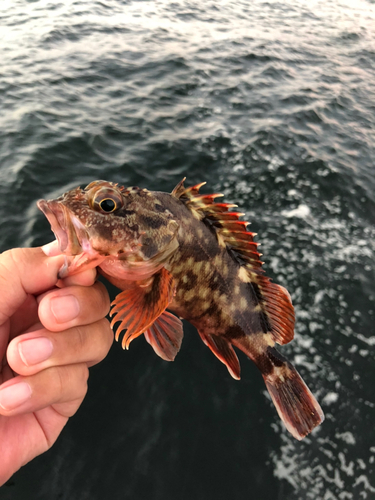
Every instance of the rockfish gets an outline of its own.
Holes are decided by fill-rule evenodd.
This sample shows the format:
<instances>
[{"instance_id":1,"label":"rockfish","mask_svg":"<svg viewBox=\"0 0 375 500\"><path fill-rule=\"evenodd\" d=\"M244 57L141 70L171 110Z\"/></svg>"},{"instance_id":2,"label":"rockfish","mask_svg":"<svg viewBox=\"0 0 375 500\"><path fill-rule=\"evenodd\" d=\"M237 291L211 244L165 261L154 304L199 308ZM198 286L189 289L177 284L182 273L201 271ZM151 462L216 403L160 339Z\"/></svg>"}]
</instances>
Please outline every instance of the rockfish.
<instances>
[{"instance_id":1,"label":"rockfish","mask_svg":"<svg viewBox=\"0 0 375 500\"><path fill-rule=\"evenodd\" d=\"M128 349L130 342L142 334L161 358L172 362L180 348L183 336L182 317L194 325L203 341L226 367L233 378L240 379L240 364L233 346L244 352L258 367L277 410L288 431L299 441L323 421L324 416L320 406L292 364L275 349L275 343L285 344L293 340L295 317L290 295L285 288L271 282L264 272L253 233L247 230L248 223L239 219L244 214L230 210L237 205L216 202L217 194L199 194L205 182L185 189L184 179L173 190L171 194L132 187L126 188L107 181L93 181L85 189L75 188L55 200L39 200L38 206L46 216L66 258L66 263L60 271L60 277L66 277L91 267L98 267L99 272L121 291L112 304L112 328L116 322L120 322L115 335L117 341L123 330L122 346Z\"/></svg>"}]
</instances>

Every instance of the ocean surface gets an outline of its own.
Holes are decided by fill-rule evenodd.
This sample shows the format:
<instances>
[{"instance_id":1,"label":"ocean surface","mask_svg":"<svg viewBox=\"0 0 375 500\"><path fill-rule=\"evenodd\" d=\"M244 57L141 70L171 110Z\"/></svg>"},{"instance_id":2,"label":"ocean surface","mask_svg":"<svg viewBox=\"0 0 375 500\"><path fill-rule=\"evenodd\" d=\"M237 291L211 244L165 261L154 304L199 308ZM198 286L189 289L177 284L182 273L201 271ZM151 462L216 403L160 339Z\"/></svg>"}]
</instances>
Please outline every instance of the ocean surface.
<instances>
[{"instance_id":1,"label":"ocean surface","mask_svg":"<svg viewBox=\"0 0 375 500\"><path fill-rule=\"evenodd\" d=\"M268 397L259 371L241 354L242 380L237 382L203 344L194 328L186 323L182 348L173 364L159 359L142 337L136 340L125 353L116 342L104 362L91 369L88 395L51 450L20 470L0 491L1 500L170 500L358 500L375 498L375 90L375 2L368 0L234 0L119 1L69 0L2 0L0 10L0 249L44 244L53 238L48 223L35 205L37 199L54 197L71 188L101 179L170 192L185 175L189 185L207 180L206 192L223 192L227 202L237 203L258 236L267 274L290 291L297 313L295 341L279 349L295 364L323 406L326 422L300 443L285 431Z\"/></svg>"}]
</instances>

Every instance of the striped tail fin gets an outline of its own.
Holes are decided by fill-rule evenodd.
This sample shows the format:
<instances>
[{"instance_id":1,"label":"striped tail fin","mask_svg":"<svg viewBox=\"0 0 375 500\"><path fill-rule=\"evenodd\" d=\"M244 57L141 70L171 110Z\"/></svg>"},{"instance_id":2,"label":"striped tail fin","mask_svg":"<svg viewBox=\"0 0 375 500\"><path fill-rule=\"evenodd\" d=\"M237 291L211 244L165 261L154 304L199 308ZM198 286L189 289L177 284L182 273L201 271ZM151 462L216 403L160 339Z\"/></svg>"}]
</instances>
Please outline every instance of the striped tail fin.
<instances>
[{"instance_id":1,"label":"striped tail fin","mask_svg":"<svg viewBox=\"0 0 375 500\"><path fill-rule=\"evenodd\" d=\"M266 347L262 354L257 353L256 355L250 351L248 341L241 340L232 342L243 351L257 366L261 372L267 388L278 413L286 428L296 439L301 440L317 426L324 421L324 414L319 404L293 365L274 348L270 346Z\"/></svg>"},{"instance_id":2,"label":"striped tail fin","mask_svg":"<svg viewBox=\"0 0 375 500\"><path fill-rule=\"evenodd\" d=\"M296 439L301 440L317 426L324 421L324 414L319 404L293 365L290 363L273 348L268 348L268 354L271 360L273 357L274 367L271 373L262 373L266 386L279 415L284 424L287 429Z\"/></svg>"}]
</instances>

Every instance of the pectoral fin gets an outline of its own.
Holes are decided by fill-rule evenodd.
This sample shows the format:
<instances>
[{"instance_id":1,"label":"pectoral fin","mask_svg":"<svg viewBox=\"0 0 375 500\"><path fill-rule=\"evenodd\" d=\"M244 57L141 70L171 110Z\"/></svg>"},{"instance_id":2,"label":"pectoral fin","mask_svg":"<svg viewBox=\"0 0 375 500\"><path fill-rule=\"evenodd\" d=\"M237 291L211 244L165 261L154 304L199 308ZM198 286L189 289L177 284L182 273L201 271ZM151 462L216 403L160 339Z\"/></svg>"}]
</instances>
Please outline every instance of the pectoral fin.
<instances>
[{"instance_id":1,"label":"pectoral fin","mask_svg":"<svg viewBox=\"0 0 375 500\"><path fill-rule=\"evenodd\" d=\"M158 317L151 327L147 330L146 330L144 334L147 341L153 348L156 353L163 359L167 361L173 361L179 350L182 342L183 332L182 322L174 315L166 311L162 315Z\"/></svg>"},{"instance_id":2,"label":"pectoral fin","mask_svg":"<svg viewBox=\"0 0 375 500\"><path fill-rule=\"evenodd\" d=\"M239 380L240 378L240 366L238 358L232 346L228 341L221 337L208 334L203 334L202 332L198 331L203 341L211 350L220 361L224 363L227 367L229 372L234 379Z\"/></svg>"},{"instance_id":3,"label":"pectoral fin","mask_svg":"<svg viewBox=\"0 0 375 500\"><path fill-rule=\"evenodd\" d=\"M115 337L117 341L121 332L126 329L127 330L122 340L122 347L128 349L131 341L146 331L164 311L173 298L175 287L174 280L171 274L163 267L160 271L147 280L130 282L127 288L119 294L113 302L110 316L117 315L112 319L111 326L112 328L116 322L121 321L117 329Z\"/></svg>"}]
</instances>

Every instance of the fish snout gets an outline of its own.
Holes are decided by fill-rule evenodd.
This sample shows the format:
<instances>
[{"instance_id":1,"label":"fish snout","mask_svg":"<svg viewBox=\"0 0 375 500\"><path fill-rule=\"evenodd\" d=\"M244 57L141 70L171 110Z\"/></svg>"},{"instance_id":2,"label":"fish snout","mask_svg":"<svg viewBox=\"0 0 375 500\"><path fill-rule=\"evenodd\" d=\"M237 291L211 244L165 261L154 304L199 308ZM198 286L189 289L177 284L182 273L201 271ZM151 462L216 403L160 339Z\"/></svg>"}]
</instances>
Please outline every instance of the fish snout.
<instances>
[{"instance_id":1,"label":"fish snout","mask_svg":"<svg viewBox=\"0 0 375 500\"><path fill-rule=\"evenodd\" d=\"M89 244L89 238L86 230L84 226L64 204L55 200L46 200L42 199L37 202L37 206L44 214L48 220L59 244L61 252L65 253L67 255L77 255L83 252Z\"/></svg>"}]
</instances>

